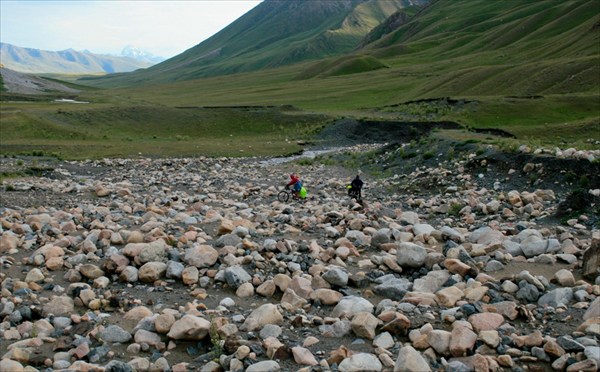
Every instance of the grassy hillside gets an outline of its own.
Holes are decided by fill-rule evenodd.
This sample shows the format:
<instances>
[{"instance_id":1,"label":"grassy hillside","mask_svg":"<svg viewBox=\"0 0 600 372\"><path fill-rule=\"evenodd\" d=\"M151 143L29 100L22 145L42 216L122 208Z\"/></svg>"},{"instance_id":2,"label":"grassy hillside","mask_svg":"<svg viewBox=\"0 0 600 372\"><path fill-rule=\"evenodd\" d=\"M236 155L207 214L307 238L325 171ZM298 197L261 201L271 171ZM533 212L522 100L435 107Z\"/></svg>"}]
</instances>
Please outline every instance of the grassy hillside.
<instances>
[{"instance_id":1,"label":"grassy hillside","mask_svg":"<svg viewBox=\"0 0 600 372\"><path fill-rule=\"evenodd\" d=\"M0 152L6 154L49 154L71 159L142 156L231 156L288 154L299 151L300 145L295 141L305 139L329 120L326 116L299 113L290 108L272 107L247 107L231 108L171 107L130 102L123 105L101 103L86 105L55 103L51 110L48 103L3 103L0 113L2 117Z\"/></svg>"},{"instance_id":2,"label":"grassy hillside","mask_svg":"<svg viewBox=\"0 0 600 372\"><path fill-rule=\"evenodd\" d=\"M201 77L238 73L289 65L304 61L339 55L352 51L369 32L388 17L409 3L405 0L367 0L325 1L302 0L288 1L265 0L252 10L207 40L177 56L146 70L127 74L116 74L105 77L91 77L86 83L104 87L112 87L128 85L143 85L195 79ZM424 0L415 0L418 5Z\"/></svg>"},{"instance_id":3,"label":"grassy hillside","mask_svg":"<svg viewBox=\"0 0 600 372\"><path fill-rule=\"evenodd\" d=\"M166 81L82 93L90 105L70 106L13 103L2 106L0 152L7 153L37 148L60 149L64 156L109 156L139 154L281 154L299 150L294 140L302 140L333 117L350 116L361 118L416 121L451 120L468 127L502 129L516 136L512 143L565 147L597 148L600 140L600 11L595 0L494 1L480 0L438 0L398 25L397 29L378 30L381 39L353 53L250 72L191 79L196 70L178 70L182 75L157 71L153 79ZM304 111L266 109L246 111L239 108L199 108L211 106L268 106L285 107L292 105ZM466 104L446 105L429 99L448 96ZM143 78L132 73L130 81ZM347 17L335 19L341 26ZM165 82L177 75L181 80ZM194 109L180 109L176 107L198 107ZM303 41L306 34L296 36Z\"/></svg>"}]
</instances>

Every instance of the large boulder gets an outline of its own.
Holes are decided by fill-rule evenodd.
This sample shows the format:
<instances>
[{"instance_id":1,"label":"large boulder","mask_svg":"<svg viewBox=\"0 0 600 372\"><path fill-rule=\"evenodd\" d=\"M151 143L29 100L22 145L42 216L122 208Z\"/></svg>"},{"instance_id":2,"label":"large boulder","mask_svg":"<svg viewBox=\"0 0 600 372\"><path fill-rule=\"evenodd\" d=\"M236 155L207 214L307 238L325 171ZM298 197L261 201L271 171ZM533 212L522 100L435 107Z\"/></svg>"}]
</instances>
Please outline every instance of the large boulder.
<instances>
[{"instance_id":1,"label":"large boulder","mask_svg":"<svg viewBox=\"0 0 600 372\"><path fill-rule=\"evenodd\" d=\"M192 315L184 315L181 319L177 320L171 327L167 335L171 339L179 340L198 341L204 339L209 333L211 324L208 320Z\"/></svg>"},{"instance_id":2,"label":"large boulder","mask_svg":"<svg viewBox=\"0 0 600 372\"><path fill-rule=\"evenodd\" d=\"M413 243L405 242L400 244L397 250L397 263L401 266L405 267L418 268L422 266L425 262L427 256L427 252L425 248Z\"/></svg>"}]
</instances>

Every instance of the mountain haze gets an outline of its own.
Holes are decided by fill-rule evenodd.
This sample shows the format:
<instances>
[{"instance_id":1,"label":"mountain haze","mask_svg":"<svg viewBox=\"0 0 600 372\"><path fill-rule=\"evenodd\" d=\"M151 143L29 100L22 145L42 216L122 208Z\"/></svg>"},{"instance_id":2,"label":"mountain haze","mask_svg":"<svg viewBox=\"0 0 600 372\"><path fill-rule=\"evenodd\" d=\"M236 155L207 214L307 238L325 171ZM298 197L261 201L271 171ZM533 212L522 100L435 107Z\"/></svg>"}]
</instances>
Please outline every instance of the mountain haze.
<instances>
[{"instance_id":1,"label":"mountain haze","mask_svg":"<svg viewBox=\"0 0 600 372\"><path fill-rule=\"evenodd\" d=\"M400 9L426 4L428 0L332 0L324 1L302 0L291 1L266 0L207 40L181 54L148 69L123 76L112 76L100 80L110 84L163 82L252 71L289 65L304 61L339 55L352 51L370 31Z\"/></svg>"},{"instance_id":2,"label":"mountain haze","mask_svg":"<svg viewBox=\"0 0 600 372\"><path fill-rule=\"evenodd\" d=\"M4 67L15 71L27 73L48 73L71 74L85 74L129 72L142 68L150 67L153 63L147 60L143 61L130 57L124 57L96 54L86 51L81 52L70 49L55 52L29 48L20 47L5 43L0 43L0 50L1 62Z\"/></svg>"}]
</instances>

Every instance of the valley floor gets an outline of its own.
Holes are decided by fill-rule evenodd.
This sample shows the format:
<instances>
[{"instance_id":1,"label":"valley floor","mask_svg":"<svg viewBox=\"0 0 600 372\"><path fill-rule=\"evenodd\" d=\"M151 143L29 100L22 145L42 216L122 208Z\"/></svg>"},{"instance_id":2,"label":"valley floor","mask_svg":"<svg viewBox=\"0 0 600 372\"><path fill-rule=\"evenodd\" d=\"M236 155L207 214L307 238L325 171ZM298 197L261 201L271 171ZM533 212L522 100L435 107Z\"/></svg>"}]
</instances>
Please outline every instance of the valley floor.
<instances>
[{"instance_id":1,"label":"valley floor","mask_svg":"<svg viewBox=\"0 0 600 372\"><path fill-rule=\"evenodd\" d=\"M591 370L599 366L600 283L594 263L599 253L597 163L528 154L504 154L462 145L452 157L393 157L413 150L399 144L358 146L320 157L273 164L257 158L113 159L79 162L23 158L1 158L0 169L4 174L22 174L32 170L34 176L4 178L0 194L0 252L2 260L0 318L2 371L32 366L39 370L92 369L102 365L107 370L267 370L346 371L530 369ZM293 171L299 173L310 193L306 202L279 203L275 196ZM360 169L366 183L362 205L347 198L345 186ZM427 144L437 154L446 143Z\"/></svg>"}]
</instances>

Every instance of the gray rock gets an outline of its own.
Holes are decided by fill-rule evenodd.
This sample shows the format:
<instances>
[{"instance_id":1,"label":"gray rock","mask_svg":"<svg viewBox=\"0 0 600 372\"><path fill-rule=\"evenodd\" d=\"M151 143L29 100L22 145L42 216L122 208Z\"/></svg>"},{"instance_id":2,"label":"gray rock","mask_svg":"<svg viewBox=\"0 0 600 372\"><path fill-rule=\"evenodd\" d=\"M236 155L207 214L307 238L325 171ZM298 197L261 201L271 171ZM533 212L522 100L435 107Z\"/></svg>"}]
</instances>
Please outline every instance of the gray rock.
<instances>
[{"instance_id":1,"label":"gray rock","mask_svg":"<svg viewBox=\"0 0 600 372\"><path fill-rule=\"evenodd\" d=\"M231 246L236 247L237 245L242 243L242 237L241 239L238 235L231 233L222 236L218 238L215 244L216 247Z\"/></svg>"},{"instance_id":2,"label":"gray rock","mask_svg":"<svg viewBox=\"0 0 600 372\"><path fill-rule=\"evenodd\" d=\"M542 347L532 347L531 351L532 355L533 356L537 358L539 360L546 362L550 362L551 360L547 353L546 353Z\"/></svg>"},{"instance_id":3,"label":"gray rock","mask_svg":"<svg viewBox=\"0 0 600 372\"><path fill-rule=\"evenodd\" d=\"M150 262L161 262L166 263L167 259L167 251L168 247L162 238L146 245L140 252L139 256L138 256L140 263L144 264Z\"/></svg>"},{"instance_id":4,"label":"gray rock","mask_svg":"<svg viewBox=\"0 0 600 372\"><path fill-rule=\"evenodd\" d=\"M346 238L352 242L357 246L362 246L369 245L370 241L370 238L361 231L353 230L349 230L345 235Z\"/></svg>"},{"instance_id":5,"label":"gray rock","mask_svg":"<svg viewBox=\"0 0 600 372\"><path fill-rule=\"evenodd\" d=\"M577 258L575 255L571 254L555 254L556 258L568 264L573 264L577 262Z\"/></svg>"},{"instance_id":6,"label":"gray rock","mask_svg":"<svg viewBox=\"0 0 600 372\"><path fill-rule=\"evenodd\" d=\"M245 330L252 331L259 329L263 327L268 324L282 324L283 320L283 317L277 308L274 304L267 303L252 311L252 313L248 316L244 322L243 327Z\"/></svg>"},{"instance_id":7,"label":"gray rock","mask_svg":"<svg viewBox=\"0 0 600 372\"><path fill-rule=\"evenodd\" d=\"M443 226L440 230L442 234L442 238L445 240L451 240L455 242L460 243L464 242L465 238L463 235L456 230L448 226Z\"/></svg>"},{"instance_id":8,"label":"gray rock","mask_svg":"<svg viewBox=\"0 0 600 372\"><path fill-rule=\"evenodd\" d=\"M489 226L485 226L473 231L467 237L467 241L474 243L482 244L486 245L501 242L507 238L500 231L493 229Z\"/></svg>"},{"instance_id":9,"label":"gray rock","mask_svg":"<svg viewBox=\"0 0 600 372\"><path fill-rule=\"evenodd\" d=\"M405 211L404 213L403 211L399 217L400 223L404 224L405 225L413 225L419 223L420 220L418 214L414 212L410 211Z\"/></svg>"},{"instance_id":10,"label":"gray rock","mask_svg":"<svg viewBox=\"0 0 600 372\"><path fill-rule=\"evenodd\" d=\"M68 317L53 317L52 322L53 326L57 329L64 329L68 327L72 324L72 320Z\"/></svg>"},{"instance_id":11,"label":"gray rock","mask_svg":"<svg viewBox=\"0 0 600 372\"><path fill-rule=\"evenodd\" d=\"M591 359L595 360L598 365L600 365L600 347L598 346L586 346L584 349L584 353L587 358L587 359Z\"/></svg>"},{"instance_id":12,"label":"gray rock","mask_svg":"<svg viewBox=\"0 0 600 372\"><path fill-rule=\"evenodd\" d=\"M265 239L264 243L263 241L263 246L266 250L271 251L275 251L277 248L277 241L273 239Z\"/></svg>"},{"instance_id":13,"label":"gray rock","mask_svg":"<svg viewBox=\"0 0 600 372\"><path fill-rule=\"evenodd\" d=\"M112 360L104 367L104 371L107 372L135 372L135 369L130 365L120 361Z\"/></svg>"},{"instance_id":14,"label":"gray rock","mask_svg":"<svg viewBox=\"0 0 600 372\"><path fill-rule=\"evenodd\" d=\"M488 261L484 269L485 272L494 272L502 270L504 267L504 265L500 262L496 260L492 260Z\"/></svg>"},{"instance_id":15,"label":"gray rock","mask_svg":"<svg viewBox=\"0 0 600 372\"><path fill-rule=\"evenodd\" d=\"M449 279L450 273L446 270L437 270L428 272L426 276L419 278L414 280L413 291L419 292L434 293L441 288L444 283Z\"/></svg>"},{"instance_id":16,"label":"gray rock","mask_svg":"<svg viewBox=\"0 0 600 372\"><path fill-rule=\"evenodd\" d=\"M448 363L448 366L446 370L454 372L472 372L473 370L466 365L460 361L456 360L453 360Z\"/></svg>"},{"instance_id":17,"label":"gray rock","mask_svg":"<svg viewBox=\"0 0 600 372\"><path fill-rule=\"evenodd\" d=\"M391 238L391 233L390 229L386 228L384 228L377 231L373 235L371 239L371 247L375 248L379 248L382 244L388 243L391 241L390 236Z\"/></svg>"},{"instance_id":18,"label":"gray rock","mask_svg":"<svg viewBox=\"0 0 600 372\"><path fill-rule=\"evenodd\" d=\"M54 316L68 315L72 314L74 310L74 302L70 297L66 296L58 296L53 298L50 302L44 305L43 310L43 315L47 317L51 314L56 315Z\"/></svg>"},{"instance_id":19,"label":"gray rock","mask_svg":"<svg viewBox=\"0 0 600 372\"><path fill-rule=\"evenodd\" d=\"M338 267L334 267L324 273L321 277L329 283L335 286L343 288L347 286L349 277L346 271Z\"/></svg>"},{"instance_id":20,"label":"gray rock","mask_svg":"<svg viewBox=\"0 0 600 372\"><path fill-rule=\"evenodd\" d=\"M266 360L268 361L261 361L251 365L246 368L245 372L276 372L281 370L281 368L279 364L275 361L271 360Z\"/></svg>"},{"instance_id":21,"label":"gray rock","mask_svg":"<svg viewBox=\"0 0 600 372\"><path fill-rule=\"evenodd\" d=\"M361 297L353 296L348 296L341 299L339 303L335 306L331 313L331 317L339 317L346 316L349 318L353 317L355 313L364 312L368 312L372 313L374 309L374 305L369 301Z\"/></svg>"},{"instance_id":22,"label":"gray rock","mask_svg":"<svg viewBox=\"0 0 600 372\"><path fill-rule=\"evenodd\" d=\"M537 287L525 281L519 281L519 289L516 294L516 298L523 301L527 303L535 302L539 299L540 294Z\"/></svg>"},{"instance_id":23,"label":"gray rock","mask_svg":"<svg viewBox=\"0 0 600 372\"><path fill-rule=\"evenodd\" d=\"M422 235L430 235L435 229L434 227L428 224L417 223L419 224L413 224L413 232L415 236Z\"/></svg>"},{"instance_id":24,"label":"gray rock","mask_svg":"<svg viewBox=\"0 0 600 372\"><path fill-rule=\"evenodd\" d=\"M559 336L557 339L557 343L567 352L577 352L584 351L585 347L582 344L571 338L571 336L565 335L563 336Z\"/></svg>"},{"instance_id":25,"label":"gray rock","mask_svg":"<svg viewBox=\"0 0 600 372\"><path fill-rule=\"evenodd\" d=\"M528 241L521 243L521 248L525 256L529 258L537 256L541 254L554 252L560 249L560 242L555 239L546 239L548 240Z\"/></svg>"},{"instance_id":26,"label":"gray rock","mask_svg":"<svg viewBox=\"0 0 600 372\"><path fill-rule=\"evenodd\" d=\"M166 273L166 277L172 279L180 279L182 278L182 274L185 267L182 263L170 260L167 262Z\"/></svg>"},{"instance_id":27,"label":"gray rock","mask_svg":"<svg viewBox=\"0 0 600 372\"><path fill-rule=\"evenodd\" d=\"M130 341L132 337L130 333L126 331L122 328L116 325L109 325L100 333L100 337L101 337L103 341L111 343L126 343Z\"/></svg>"},{"instance_id":28,"label":"gray rock","mask_svg":"<svg viewBox=\"0 0 600 372\"><path fill-rule=\"evenodd\" d=\"M131 266L127 266L119 275L119 280L130 283L137 282L138 280L138 269L135 267Z\"/></svg>"},{"instance_id":29,"label":"gray rock","mask_svg":"<svg viewBox=\"0 0 600 372\"><path fill-rule=\"evenodd\" d=\"M395 342L392 336L389 332L383 332L376 336L374 340L373 341L373 345L376 347L380 347L384 349L388 349L392 348L395 344Z\"/></svg>"},{"instance_id":30,"label":"gray rock","mask_svg":"<svg viewBox=\"0 0 600 372\"><path fill-rule=\"evenodd\" d=\"M52 368L56 370L58 369L59 370L67 369L71 366L71 362L67 360L57 360L52 364ZM0 370L4 371L4 369L0 369ZM7 372L10 372L10 370L7 370Z\"/></svg>"},{"instance_id":31,"label":"gray rock","mask_svg":"<svg viewBox=\"0 0 600 372\"><path fill-rule=\"evenodd\" d=\"M339 338L344 337L350 334L352 330L352 326L350 321L346 320L342 320L340 321L336 321L333 325L328 324L319 326L319 330L323 336L333 338Z\"/></svg>"},{"instance_id":32,"label":"gray rock","mask_svg":"<svg viewBox=\"0 0 600 372\"><path fill-rule=\"evenodd\" d=\"M394 372L411 372L415 371L426 372L431 372L431 368L429 366L427 362L420 353L411 346L405 346L400 349L396 362L394 369Z\"/></svg>"},{"instance_id":33,"label":"gray rock","mask_svg":"<svg viewBox=\"0 0 600 372\"><path fill-rule=\"evenodd\" d=\"M538 301L538 306L550 306L555 307L561 305L568 305L572 301L573 297L573 289L569 287L563 288L558 288L547 293L540 297Z\"/></svg>"},{"instance_id":34,"label":"gray rock","mask_svg":"<svg viewBox=\"0 0 600 372\"><path fill-rule=\"evenodd\" d=\"M0 305L0 316L4 317L12 313L15 309L15 305L13 302L9 301L8 302L1 304Z\"/></svg>"},{"instance_id":35,"label":"gray rock","mask_svg":"<svg viewBox=\"0 0 600 372\"><path fill-rule=\"evenodd\" d=\"M599 276L600 272L600 239L594 239L590 247L584 252L582 261L583 263L582 273L584 277L588 279L593 280Z\"/></svg>"},{"instance_id":36,"label":"gray rock","mask_svg":"<svg viewBox=\"0 0 600 372\"><path fill-rule=\"evenodd\" d=\"M392 278L374 287L374 292L384 297L389 298L393 300L400 300L403 298L407 291L411 290L412 284L409 279L403 278Z\"/></svg>"},{"instance_id":37,"label":"gray rock","mask_svg":"<svg viewBox=\"0 0 600 372\"><path fill-rule=\"evenodd\" d=\"M408 267L417 268L421 267L425 263L427 252L425 248L413 243L405 242L407 243L401 243L397 250L397 263L401 266Z\"/></svg>"},{"instance_id":38,"label":"gray rock","mask_svg":"<svg viewBox=\"0 0 600 372\"><path fill-rule=\"evenodd\" d=\"M236 265L228 268L225 270L224 275L226 281L229 286L236 289L240 287L244 283L250 282L252 278L241 266Z\"/></svg>"},{"instance_id":39,"label":"gray rock","mask_svg":"<svg viewBox=\"0 0 600 372\"><path fill-rule=\"evenodd\" d=\"M378 372L382 370L383 366L379 360L375 355L368 353L357 353L348 358L344 359L339 365L338 368L340 372Z\"/></svg>"},{"instance_id":40,"label":"gray rock","mask_svg":"<svg viewBox=\"0 0 600 372\"><path fill-rule=\"evenodd\" d=\"M277 325L273 324L267 324L261 329L259 334L261 338L261 339L265 339L269 337L272 337L277 338L281 335L282 331L281 327Z\"/></svg>"},{"instance_id":41,"label":"gray rock","mask_svg":"<svg viewBox=\"0 0 600 372\"><path fill-rule=\"evenodd\" d=\"M531 284L535 286L541 291L545 291L545 287L543 283L537 278L532 275L526 270L524 270L517 274L517 279L521 280L525 280L526 282Z\"/></svg>"},{"instance_id":42,"label":"gray rock","mask_svg":"<svg viewBox=\"0 0 600 372\"><path fill-rule=\"evenodd\" d=\"M593 301L592 302L584 314L583 319L586 320L590 319L594 317L600 317L600 296Z\"/></svg>"},{"instance_id":43,"label":"gray rock","mask_svg":"<svg viewBox=\"0 0 600 372\"><path fill-rule=\"evenodd\" d=\"M505 240L502 244L506 252L510 254L514 257L519 256L524 256L520 243L509 240Z\"/></svg>"}]
</instances>

